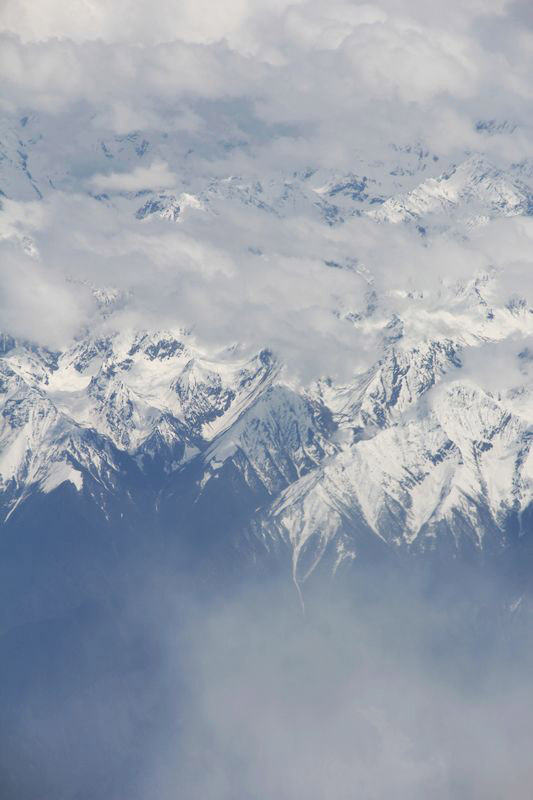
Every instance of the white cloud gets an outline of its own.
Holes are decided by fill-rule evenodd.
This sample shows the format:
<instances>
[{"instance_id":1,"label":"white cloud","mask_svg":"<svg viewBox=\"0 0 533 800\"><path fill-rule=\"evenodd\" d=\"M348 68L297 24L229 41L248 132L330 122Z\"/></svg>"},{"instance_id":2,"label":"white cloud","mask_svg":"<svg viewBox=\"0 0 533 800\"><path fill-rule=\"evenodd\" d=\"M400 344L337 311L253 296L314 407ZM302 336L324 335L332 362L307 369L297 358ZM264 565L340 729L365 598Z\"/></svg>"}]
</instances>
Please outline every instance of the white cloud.
<instances>
[{"instance_id":1,"label":"white cloud","mask_svg":"<svg viewBox=\"0 0 533 800\"><path fill-rule=\"evenodd\" d=\"M474 242L426 241L408 230L380 228L361 218L332 230L307 211L283 221L234 203L173 228L158 221L138 227L131 208L100 205L83 194L171 190L193 192L215 176L243 175L245 184L259 178L266 186L307 167L380 175L385 193L412 186L476 149L507 163L533 157L531 99L531 36L523 4L484 0L466 4L453 0L442 9L420 1L382 0L372 3L277 0L268 4L243 0L223 4L182 2L85 2L6 0L0 11L0 26L4 28L0 58L3 81L0 98L6 121L0 133L4 153L0 188L13 198L35 197L36 188L44 194L45 224L15 224L17 236L34 235L42 260L36 274L56 288L66 276L115 284L134 293L138 317L186 321L209 346L241 339L251 346L273 345L303 372L339 370L370 358L376 345L371 332L363 339L342 321L340 311L360 310L366 288L354 274L324 268L324 260L356 257L368 264L383 295L423 282L425 289L434 291L444 276L460 278L484 268L496 257L509 268L509 282L500 285L502 298L519 278L521 267L509 267L509 236L522 251L526 237L513 222L492 226ZM491 136L475 130L479 119L512 122ZM27 173L21 172L20 147L28 147ZM32 320L32 335L38 336L38 323ZM263 255L250 255L250 244ZM31 119L22 129L19 117Z\"/></svg>"},{"instance_id":2,"label":"white cloud","mask_svg":"<svg viewBox=\"0 0 533 800\"><path fill-rule=\"evenodd\" d=\"M91 187L103 192L136 192L146 189L159 190L174 187L177 182L177 177L169 168L168 164L159 159L154 159L148 167L139 166L129 173L113 172L109 174L97 174L90 178L88 182Z\"/></svg>"}]
</instances>

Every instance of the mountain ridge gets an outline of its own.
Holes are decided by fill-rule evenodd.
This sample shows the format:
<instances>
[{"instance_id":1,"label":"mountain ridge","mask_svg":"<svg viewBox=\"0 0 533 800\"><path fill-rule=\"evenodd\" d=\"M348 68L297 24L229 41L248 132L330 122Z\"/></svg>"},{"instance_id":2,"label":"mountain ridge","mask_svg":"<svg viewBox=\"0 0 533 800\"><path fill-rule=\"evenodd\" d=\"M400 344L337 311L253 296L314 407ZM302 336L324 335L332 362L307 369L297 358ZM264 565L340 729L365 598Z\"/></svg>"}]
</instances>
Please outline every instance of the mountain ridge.
<instances>
[{"instance_id":1,"label":"mountain ridge","mask_svg":"<svg viewBox=\"0 0 533 800\"><path fill-rule=\"evenodd\" d=\"M520 530L533 496L532 416L530 412L533 378L529 373L529 339L533 334L533 310L525 297L501 295L502 270L495 266L464 279L447 279L429 287L391 288L376 278L373 266L353 256L324 258L322 268L340 270L362 282L358 310L340 300L332 312L362 340L373 340L375 349L367 367L355 366L345 381L324 375L308 380L295 375L266 343L262 349L239 345L208 351L197 342L194 332L180 324L171 329L137 328L124 324L133 295L130 291L68 278L95 303L92 320L67 347L51 350L4 332L0 356L2 417L0 475L4 523L12 522L32 494L51 495L66 482L106 520L111 506L134 510L139 486L146 518L171 520L179 480L184 480L187 513L180 511L180 526L202 506L212 502L212 520L204 510L203 524L217 525L217 503L226 503L225 493L237 492L232 502L243 505L242 536L258 559L262 548L289 548L293 579L299 585L311 576L327 550L331 574L359 558L359 542L374 537L391 550L434 552L447 540L457 549L507 548L510 528ZM222 217L234 206L250 207L265 218L308 218L327 229L343 227L350 218L367 218L373 226L404 226L436 241L468 237L493 220L531 217L533 196L524 175L497 168L481 155L471 155L444 171L427 150L395 151L399 161L395 169L340 173L313 169L277 179L210 178L201 184L133 191L117 188L92 198L113 214L126 214L130 225L181 225L192 236L194 215ZM92 143L93 152L108 162L141 163L157 148L148 135L117 139L115 150ZM510 379L496 395L476 364L477 354L499 348L509 356ZM18 223L9 223L7 197L4 236L39 263L39 246ZM25 154L20 163L6 154L3 165L11 180L46 183ZM250 257L269 258L250 243ZM88 197L93 191L86 179L81 185ZM209 500L215 484L226 487ZM58 191L48 174L48 193ZM41 146L36 136L24 148Z\"/></svg>"}]
</instances>

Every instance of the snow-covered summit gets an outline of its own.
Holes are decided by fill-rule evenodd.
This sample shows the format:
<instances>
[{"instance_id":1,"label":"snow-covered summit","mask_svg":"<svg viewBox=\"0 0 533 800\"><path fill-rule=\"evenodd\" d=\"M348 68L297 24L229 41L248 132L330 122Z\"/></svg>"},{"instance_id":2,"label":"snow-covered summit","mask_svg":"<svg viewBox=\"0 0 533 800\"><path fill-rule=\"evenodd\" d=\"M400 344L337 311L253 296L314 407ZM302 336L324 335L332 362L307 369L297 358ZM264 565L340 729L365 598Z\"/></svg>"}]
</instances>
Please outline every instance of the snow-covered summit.
<instances>
[{"instance_id":1,"label":"snow-covered summit","mask_svg":"<svg viewBox=\"0 0 533 800\"><path fill-rule=\"evenodd\" d=\"M480 224L495 216L530 215L533 211L533 192L527 184L491 164L483 157L476 155L467 159L440 176L426 180L413 190L387 199L379 209L369 212L376 220L396 223L410 221L418 222Z\"/></svg>"}]
</instances>

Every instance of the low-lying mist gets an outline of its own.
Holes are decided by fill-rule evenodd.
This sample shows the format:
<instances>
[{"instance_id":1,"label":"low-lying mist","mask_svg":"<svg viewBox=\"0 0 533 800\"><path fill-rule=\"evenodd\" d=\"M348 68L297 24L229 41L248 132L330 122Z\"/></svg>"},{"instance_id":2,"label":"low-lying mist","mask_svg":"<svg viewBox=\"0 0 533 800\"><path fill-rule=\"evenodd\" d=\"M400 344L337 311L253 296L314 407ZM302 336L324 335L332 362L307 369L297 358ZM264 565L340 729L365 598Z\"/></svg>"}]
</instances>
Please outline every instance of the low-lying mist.
<instances>
[{"instance_id":1,"label":"low-lying mist","mask_svg":"<svg viewBox=\"0 0 533 800\"><path fill-rule=\"evenodd\" d=\"M67 617L21 626L3 637L2 796L13 800L124 800L382 800L485 800L530 798L533 779L530 752L533 735L531 669L532 643L526 601L510 610L502 589L466 569L456 581L444 582L437 592L429 581L404 578L400 572L361 569L343 582L328 582L307 591L304 615L293 587L280 577L245 582L223 592L210 593L208 571L202 582L162 568L131 574L128 589L110 592L108 601L89 602Z\"/></svg>"}]
</instances>

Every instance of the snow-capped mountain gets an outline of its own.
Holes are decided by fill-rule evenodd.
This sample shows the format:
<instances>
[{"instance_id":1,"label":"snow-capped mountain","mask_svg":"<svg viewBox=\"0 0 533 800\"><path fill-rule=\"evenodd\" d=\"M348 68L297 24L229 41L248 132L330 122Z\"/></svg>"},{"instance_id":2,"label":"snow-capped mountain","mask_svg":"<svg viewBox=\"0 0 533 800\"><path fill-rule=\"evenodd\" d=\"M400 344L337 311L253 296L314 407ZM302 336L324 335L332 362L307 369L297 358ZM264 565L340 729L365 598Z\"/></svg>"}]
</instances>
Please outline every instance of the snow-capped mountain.
<instances>
[{"instance_id":1,"label":"snow-capped mountain","mask_svg":"<svg viewBox=\"0 0 533 800\"><path fill-rule=\"evenodd\" d=\"M14 517L32 493L50 493L66 481L80 495L89 494L104 520L117 495L134 506L127 475L152 484L153 515L170 502L178 482L193 483L189 516L218 480L236 494L236 503L255 497L253 511L247 523L254 532L256 547L269 547L279 538L291 547L295 579L302 583L327 551L333 569L356 558L371 536L395 549L434 551L443 548L505 548L510 530L526 520L533 490L531 391L533 387L528 351L513 351L521 382L495 394L477 384L462 366L463 353L512 336L533 334L533 312L529 309L494 309L489 320L480 299L466 330L458 314L456 339L429 340L413 346L395 338L387 343L383 357L372 368L341 387L322 382L306 387L297 386L268 350L244 361L231 352L209 359L197 351L184 331L120 334L82 340L59 354L5 338L2 356L2 456L0 462L5 523ZM229 471L240 481L227 485Z\"/></svg>"},{"instance_id":2,"label":"snow-capped mountain","mask_svg":"<svg viewBox=\"0 0 533 800\"><path fill-rule=\"evenodd\" d=\"M91 319L65 348L42 347L5 329L0 356L2 421L0 432L0 483L3 524L13 526L29 501L67 489L72 502L89 502L100 524L134 518L142 507L143 523L195 532L225 523L254 560L275 551L288 561L295 582L301 586L321 563L331 574L355 562L372 544L396 553L499 552L527 531L533 495L533 406L530 338L533 334L533 309L520 291L501 293L502 269L496 265L467 279L442 280L436 285L390 289L348 250L323 261L324 271L334 267L358 276L366 288L358 310L340 305L331 311L363 341L374 341L373 360L362 368L355 357L347 379L319 377L303 381L269 346L253 351L240 345L206 350L185 326L140 328L126 320L131 297L122 290L77 282L95 304ZM422 148L391 152L391 164L359 164L345 175L317 168L274 177L190 176L183 162L172 160L172 142L153 141L141 133L88 143L87 155L100 170L102 161L113 162L113 176L135 168L152 152L168 159L176 185L131 187L114 176L105 191L95 192L94 181L80 180L45 147L47 131L35 136L38 118L22 120L2 133L3 238L39 263L39 246L23 222L10 218L10 203L43 202L42 198L73 189L94 201L103 215L119 215L137 230L154 223L186 227L196 218L219 220L243 207L270 220L304 219L326 231L358 218L381 231L397 222L432 237L473 236L481 223L516 218L531 219L532 192L523 170L497 168L482 156L467 155L443 173L437 158ZM506 363L501 382L488 379L492 352ZM250 243L250 252L269 258Z\"/></svg>"},{"instance_id":3,"label":"snow-capped mountain","mask_svg":"<svg viewBox=\"0 0 533 800\"><path fill-rule=\"evenodd\" d=\"M486 223L492 218L499 216L529 215L533 213L533 193L528 185L497 168L480 156L472 156L440 176L428 179L411 191L387 199L378 210L371 212L377 220L395 223L410 221L438 224L463 224L469 226Z\"/></svg>"}]
</instances>

